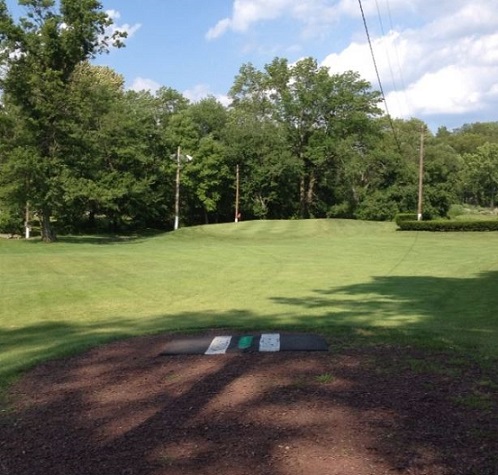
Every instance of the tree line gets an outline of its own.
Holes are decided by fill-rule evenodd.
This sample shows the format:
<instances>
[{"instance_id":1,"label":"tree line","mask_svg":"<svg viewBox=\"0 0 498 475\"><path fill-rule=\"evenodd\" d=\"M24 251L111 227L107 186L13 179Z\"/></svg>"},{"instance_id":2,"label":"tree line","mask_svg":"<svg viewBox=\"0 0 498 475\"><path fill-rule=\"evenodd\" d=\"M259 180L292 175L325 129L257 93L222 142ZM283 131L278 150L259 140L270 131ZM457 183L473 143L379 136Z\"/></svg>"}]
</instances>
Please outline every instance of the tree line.
<instances>
[{"instance_id":1,"label":"tree line","mask_svg":"<svg viewBox=\"0 0 498 475\"><path fill-rule=\"evenodd\" d=\"M311 57L292 64L279 57L260 70L251 64L242 65L229 93L229 107L210 97L194 103L172 88L164 87L154 93L125 90L123 78L112 69L92 64L92 59L111 48L123 46L123 34L105 35L111 23L98 0L19 0L28 13L16 21L7 9L4 0L0 0L0 87L2 91L0 114L0 230L21 230L27 211L39 221L43 240L56 240L56 232L118 231L143 228L172 229L178 202L182 225L233 221L236 207L244 219L279 219L335 217L390 221L398 212L413 212L417 209L420 138L424 133L424 213L426 217L446 216L451 204L464 203L494 207L498 188L498 123L474 123L452 131L442 127L433 135L420 119L393 120L382 113L382 96L354 71L332 75ZM179 201L177 197L177 172L181 175Z\"/></svg>"}]
</instances>

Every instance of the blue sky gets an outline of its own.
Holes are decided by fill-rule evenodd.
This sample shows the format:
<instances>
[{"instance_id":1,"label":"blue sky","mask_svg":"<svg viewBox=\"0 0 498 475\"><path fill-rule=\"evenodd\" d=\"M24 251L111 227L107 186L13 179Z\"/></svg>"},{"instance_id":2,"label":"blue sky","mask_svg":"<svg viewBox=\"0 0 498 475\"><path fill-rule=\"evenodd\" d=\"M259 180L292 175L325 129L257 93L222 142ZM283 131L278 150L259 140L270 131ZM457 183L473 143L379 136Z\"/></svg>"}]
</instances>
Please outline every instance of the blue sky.
<instances>
[{"instance_id":1,"label":"blue sky","mask_svg":"<svg viewBox=\"0 0 498 475\"><path fill-rule=\"evenodd\" d=\"M260 68L277 56L287 58L291 63L309 55L335 73L351 69L357 71L378 90L378 85L366 37L358 0L102 0L103 7L114 18L115 26L129 33L126 48L112 51L96 61L113 68L124 76L127 88L156 90L160 86L173 87L194 101L211 94L223 101L241 65L250 62ZM423 119L434 131L442 124L451 129L470 122L498 120L498 8L494 0L362 0L389 111L395 117ZM8 0L8 5L15 5L15 0Z\"/></svg>"}]
</instances>

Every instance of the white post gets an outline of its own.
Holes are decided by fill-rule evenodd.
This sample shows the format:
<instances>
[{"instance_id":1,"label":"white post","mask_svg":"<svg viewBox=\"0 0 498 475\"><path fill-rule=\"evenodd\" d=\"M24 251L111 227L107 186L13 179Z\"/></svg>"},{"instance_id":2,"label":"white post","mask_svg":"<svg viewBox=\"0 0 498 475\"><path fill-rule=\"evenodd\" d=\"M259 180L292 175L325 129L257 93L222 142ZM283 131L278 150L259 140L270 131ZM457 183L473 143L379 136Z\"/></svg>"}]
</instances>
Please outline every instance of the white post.
<instances>
[{"instance_id":1,"label":"white post","mask_svg":"<svg viewBox=\"0 0 498 475\"><path fill-rule=\"evenodd\" d=\"M236 167L236 190L235 211L235 223L239 223L239 197L240 193L239 188L240 177L239 170L239 164L237 164Z\"/></svg>"},{"instance_id":2,"label":"white post","mask_svg":"<svg viewBox=\"0 0 498 475\"><path fill-rule=\"evenodd\" d=\"M29 202L26 203L25 220L25 238L28 239L30 238L30 234L29 215Z\"/></svg>"}]
</instances>

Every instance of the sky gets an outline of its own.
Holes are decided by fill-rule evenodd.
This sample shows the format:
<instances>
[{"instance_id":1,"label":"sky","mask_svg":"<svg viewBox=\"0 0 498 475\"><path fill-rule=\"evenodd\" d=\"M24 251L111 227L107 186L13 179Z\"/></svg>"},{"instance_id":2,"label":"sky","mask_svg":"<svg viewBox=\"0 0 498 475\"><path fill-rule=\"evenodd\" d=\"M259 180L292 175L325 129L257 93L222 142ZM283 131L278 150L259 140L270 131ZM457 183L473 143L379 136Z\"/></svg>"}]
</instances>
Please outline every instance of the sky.
<instances>
[{"instance_id":1,"label":"sky","mask_svg":"<svg viewBox=\"0 0 498 475\"><path fill-rule=\"evenodd\" d=\"M261 70L276 57L287 58L291 64L305 57L312 57L335 74L349 70L358 71L376 90L380 89L361 13L359 0L101 0L103 7L114 20L114 27L128 32L125 48L112 50L109 54L99 57L95 63L111 67L124 76L126 88L136 90L147 89L154 91L163 86L175 89L194 102L210 95L227 104L227 94L243 64L250 63ZM388 111L393 117L422 119L435 131L440 125L452 130L467 123L498 121L498 0L361 0ZM7 0L8 5L15 6L16 0Z\"/></svg>"}]
</instances>

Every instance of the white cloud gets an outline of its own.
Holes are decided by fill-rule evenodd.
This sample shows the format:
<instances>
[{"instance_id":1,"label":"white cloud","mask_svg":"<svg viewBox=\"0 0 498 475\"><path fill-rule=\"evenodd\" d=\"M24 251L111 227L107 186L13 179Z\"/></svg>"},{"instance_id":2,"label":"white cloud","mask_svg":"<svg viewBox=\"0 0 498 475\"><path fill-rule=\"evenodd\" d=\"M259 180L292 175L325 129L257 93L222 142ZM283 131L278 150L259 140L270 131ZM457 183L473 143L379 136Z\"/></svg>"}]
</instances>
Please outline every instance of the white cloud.
<instances>
[{"instance_id":1,"label":"white cloud","mask_svg":"<svg viewBox=\"0 0 498 475\"><path fill-rule=\"evenodd\" d=\"M133 25L126 23L119 25L118 21L121 17L120 11L115 10L106 10L106 13L114 23L111 26L107 28L106 34L110 36L116 32L122 32L127 34L127 38L129 39L134 36L135 33L141 28L141 24L137 23Z\"/></svg>"},{"instance_id":2,"label":"white cloud","mask_svg":"<svg viewBox=\"0 0 498 475\"><path fill-rule=\"evenodd\" d=\"M231 20L227 18L226 18L222 20L221 20L212 28L208 31L206 35L207 39L214 39L218 37L223 35L225 32L231 28Z\"/></svg>"},{"instance_id":3,"label":"white cloud","mask_svg":"<svg viewBox=\"0 0 498 475\"><path fill-rule=\"evenodd\" d=\"M264 21L273 20L286 16L290 17L305 25L306 30L311 31L313 25L321 24L332 21L337 18L338 8L335 1L331 0L234 0L232 15L231 17L222 19L206 33L206 39L214 39L221 36L230 30L238 33L242 33L246 32L257 23Z\"/></svg>"},{"instance_id":4,"label":"white cloud","mask_svg":"<svg viewBox=\"0 0 498 475\"><path fill-rule=\"evenodd\" d=\"M230 30L239 33L244 33L248 31L259 22L274 20L284 17L289 17L303 25L303 33L307 36L317 34L325 27L329 28L333 25L339 23L345 18L358 18L362 15L359 7L358 0L234 0L231 17L220 19L218 23L207 32L206 39L213 39L218 38ZM466 0L440 0L436 2L432 0L390 0L389 5L390 12L402 11L409 14L421 10L428 10L427 6L430 2L438 4L439 11L451 11L459 4L465 4ZM379 4L378 0L363 0L362 4L364 12L368 16L377 14ZM474 0L484 2L488 0Z\"/></svg>"},{"instance_id":5,"label":"white cloud","mask_svg":"<svg viewBox=\"0 0 498 475\"><path fill-rule=\"evenodd\" d=\"M427 29L429 32L439 37L443 37L448 40L453 37L459 37L463 35L492 32L496 31L498 19L498 10L495 5L493 6L490 1L484 0L476 0L471 3L464 4L460 9L452 8L450 13L446 12L446 14L441 16L431 23Z\"/></svg>"},{"instance_id":6,"label":"white cloud","mask_svg":"<svg viewBox=\"0 0 498 475\"><path fill-rule=\"evenodd\" d=\"M130 88L128 88L137 92L145 90L154 93L162 86L154 80L140 77L134 78L134 80Z\"/></svg>"},{"instance_id":7,"label":"white cloud","mask_svg":"<svg viewBox=\"0 0 498 475\"><path fill-rule=\"evenodd\" d=\"M486 0L477 0L471 4L460 2L460 8L453 8L452 13L439 16L424 26L389 32L383 37L373 39L372 43L389 110L392 115L399 117L463 114L489 108L489 100L496 100L496 92L498 85L498 33L498 13ZM366 41L353 42L342 51L328 55L322 62L334 73L353 69L371 82L374 88L379 88L369 46Z\"/></svg>"},{"instance_id":8,"label":"white cloud","mask_svg":"<svg viewBox=\"0 0 498 475\"><path fill-rule=\"evenodd\" d=\"M113 21L120 18L121 16L120 12L116 10L110 9L111 10L106 10L106 12L105 12L109 17Z\"/></svg>"},{"instance_id":9,"label":"white cloud","mask_svg":"<svg viewBox=\"0 0 498 475\"><path fill-rule=\"evenodd\" d=\"M410 85L407 90L400 92L393 91L387 95L387 101L392 115L404 117L411 115L461 114L481 110L483 97L481 85L476 75L480 71L473 67L467 68L462 68L453 64L433 72L425 74L415 82ZM399 110L399 102L403 102L404 99L407 103L408 111Z\"/></svg>"},{"instance_id":10,"label":"white cloud","mask_svg":"<svg viewBox=\"0 0 498 475\"><path fill-rule=\"evenodd\" d=\"M369 28L376 61L391 114L397 117L455 115L498 109L498 11L495 0L391 0L383 2L376 0L363 0L362 4ZM340 31L339 41L347 46L331 52L321 63L330 68L331 72L357 71L377 89L378 83L357 0L233 0L232 16L222 19L208 31L205 38L216 39L229 32L245 34L263 22L274 21L277 33L280 25L275 22L282 18L291 19L301 26L301 34L316 35L322 31ZM379 32L379 11L384 18L383 27L390 31ZM251 52L268 49L268 45L251 45ZM281 52L286 46L279 44ZM307 54L303 47L302 54Z\"/></svg>"},{"instance_id":11,"label":"white cloud","mask_svg":"<svg viewBox=\"0 0 498 475\"><path fill-rule=\"evenodd\" d=\"M264 20L274 19L278 17L290 6L295 2L292 0L234 0L232 18L225 18L219 21L214 27L210 29L206 35L207 39L213 39L222 35L230 29L239 32L244 32L248 30L252 24Z\"/></svg>"},{"instance_id":12,"label":"white cloud","mask_svg":"<svg viewBox=\"0 0 498 475\"><path fill-rule=\"evenodd\" d=\"M198 102L201 100L211 96L218 100L219 102L225 106L228 106L230 102L229 96L218 94L213 94L210 89L210 87L204 84L199 84L194 86L194 87L183 92L183 95L192 102Z\"/></svg>"}]
</instances>

